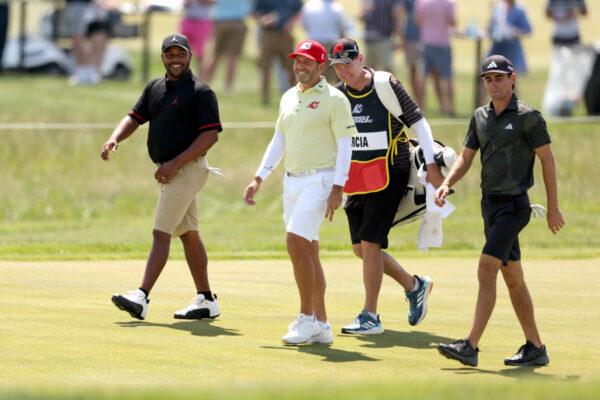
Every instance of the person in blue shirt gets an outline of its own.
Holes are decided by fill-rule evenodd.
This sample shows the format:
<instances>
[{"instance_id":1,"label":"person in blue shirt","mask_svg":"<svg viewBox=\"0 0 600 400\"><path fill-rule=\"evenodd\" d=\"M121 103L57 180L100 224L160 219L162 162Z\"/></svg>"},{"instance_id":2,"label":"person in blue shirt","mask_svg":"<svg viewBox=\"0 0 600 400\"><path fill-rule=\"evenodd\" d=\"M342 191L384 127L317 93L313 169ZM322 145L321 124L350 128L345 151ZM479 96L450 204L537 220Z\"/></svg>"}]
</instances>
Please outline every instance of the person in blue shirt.
<instances>
[{"instance_id":1,"label":"person in blue shirt","mask_svg":"<svg viewBox=\"0 0 600 400\"><path fill-rule=\"evenodd\" d=\"M237 67L238 60L243 50L244 41L247 33L246 19L250 13L252 4L250 0L217 0L213 15L213 19L215 24L214 39L214 52L212 60L209 63L206 72L206 81L211 80L222 57L226 57L225 91L232 94Z\"/></svg>"},{"instance_id":2,"label":"person in blue shirt","mask_svg":"<svg viewBox=\"0 0 600 400\"><path fill-rule=\"evenodd\" d=\"M492 40L492 46L487 56L496 54L501 55L511 60L516 71L521 75L527 72L527 65L520 38L531 33L532 29L524 6L514 0L501 0L493 7L492 14L488 31Z\"/></svg>"},{"instance_id":3,"label":"person in blue shirt","mask_svg":"<svg viewBox=\"0 0 600 400\"><path fill-rule=\"evenodd\" d=\"M252 13L260 29L259 46L259 64L261 71L261 100L263 105L268 104L270 99L270 85L271 69L273 64L273 60L277 58L285 70L287 75L288 81L290 87L295 84L295 78L292 69L292 64L291 60L287 58L288 54L292 53L294 48L294 39L292 33L294 23L298 20L303 5L301 0L256 0Z\"/></svg>"},{"instance_id":4,"label":"person in blue shirt","mask_svg":"<svg viewBox=\"0 0 600 400\"><path fill-rule=\"evenodd\" d=\"M2 70L2 63L3 53L6 41L8 31L9 11L9 6L7 1L0 0L0 73Z\"/></svg>"},{"instance_id":5,"label":"person in blue shirt","mask_svg":"<svg viewBox=\"0 0 600 400\"><path fill-rule=\"evenodd\" d=\"M422 104L421 84L420 83L422 78L421 74L422 62L422 46L420 38L420 31L415 16L415 6L416 0L402 0L403 11L404 15L403 21L404 27L401 37L401 45L405 54L405 61L408 68L409 76L410 81L415 100L418 105Z\"/></svg>"}]
</instances>

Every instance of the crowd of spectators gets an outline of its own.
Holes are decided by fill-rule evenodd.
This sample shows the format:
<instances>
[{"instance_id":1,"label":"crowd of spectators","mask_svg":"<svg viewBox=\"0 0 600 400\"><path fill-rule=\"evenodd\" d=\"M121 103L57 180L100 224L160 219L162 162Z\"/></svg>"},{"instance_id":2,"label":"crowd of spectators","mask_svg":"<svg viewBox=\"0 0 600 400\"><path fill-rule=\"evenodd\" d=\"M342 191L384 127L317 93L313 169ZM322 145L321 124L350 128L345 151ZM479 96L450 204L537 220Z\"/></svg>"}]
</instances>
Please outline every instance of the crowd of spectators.
<instances>
[{"instance_id":1,"label":"crowd of spectators","mask_svg":"<svg viewBox=\"0 0 600 400\"><path fill-rule=\"evenodd\" d=\"M179 31L188 37L195 62L194 73L207 82L212 80L221 61L225 60L224 87L227 93L234 93L237 65L246 43L257 44L257 65L260 72L259 86L262 103L269 104L272 76L277 76L280 90L285 90L295 83L291 63L287 56L299 38L293 36L303 28L303 38L315 40L323 44L328 51L337 38L351 35L362 38L367 64L376 69L394 71L396 55L402 51L413 96L423 110L426 106L426 83L431 81L442 114L454 116L453 61L452 41L454 37L462 32L457 28L457 0L358 0L358 15L348 15L339 0L183 0ZM70 80L74 84L95 84L101 81L100 64L110 36L106 20L107 13L116 5L112 0L65 0L61 25L71 38L75 67ZM521 39L533 31L524 0L491 0L487 29L479 31L480 35L489 40L489 46L484 55L499 54L511 59L519 74L527 73L527 62ZM577 45L580 41L578 18L587 15L585 0L548 0L545 11L547 17L553 22L552 43L559 46ZM0 0L0 57L4 46L8 22L8 0ZM247 20L253 18L257 28L255 38L247 38L248 27ZM333 85L338 81L332 69L327 69L326 76Z\"/></svg>"}]
</instances>

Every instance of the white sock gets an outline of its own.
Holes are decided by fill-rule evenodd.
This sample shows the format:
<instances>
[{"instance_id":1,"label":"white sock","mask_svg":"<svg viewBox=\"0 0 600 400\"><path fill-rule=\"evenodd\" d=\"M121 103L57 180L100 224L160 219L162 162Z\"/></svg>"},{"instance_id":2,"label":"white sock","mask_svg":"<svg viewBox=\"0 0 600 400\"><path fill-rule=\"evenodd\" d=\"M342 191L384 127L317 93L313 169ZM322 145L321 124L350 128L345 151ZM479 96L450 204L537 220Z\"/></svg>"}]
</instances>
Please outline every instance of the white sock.
<instances>
[{"instance_id":1,"label":"white sock","mask_svg":"<svg viewBox=\"0 0 600 400\"><path fill-rule=\"evenodd\" d=\"M378 316L378 314L367 311L370 316L375 320L377 320Z\"/></svg>"},{"instance_id":2,"label":"white sock","mask_svg":"<svg viewBox=\"0 0 600 400\"><path fill-rule=\"evenodd\" d=\"M420 281L415 277L415 279L414 288L410 291L413 292L419 289L420 285Z\"/></svg>"},{"instance_id":3,"label":"white sock","mask_svg":"<svg viewBox=\"0 0 600 400\"><path fill-rule=\"evenodd\" d=\"M320 327L324 330L328 330L330 327L331 326L327 323L329 322L318 321Z\"/></svg>"}]
</instances>

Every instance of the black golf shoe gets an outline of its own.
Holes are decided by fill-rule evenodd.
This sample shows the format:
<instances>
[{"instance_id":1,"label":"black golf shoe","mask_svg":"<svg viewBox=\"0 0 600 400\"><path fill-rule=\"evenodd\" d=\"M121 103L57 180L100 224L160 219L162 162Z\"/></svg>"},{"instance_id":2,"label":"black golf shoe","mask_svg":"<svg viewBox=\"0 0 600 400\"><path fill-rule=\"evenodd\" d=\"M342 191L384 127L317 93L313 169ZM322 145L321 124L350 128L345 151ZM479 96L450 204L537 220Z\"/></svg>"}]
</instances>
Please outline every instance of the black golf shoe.
<instances>
[{"instance_id":1,"label":"black golf shoe","mask_svg":"<svg viewBox=\"0 0 600 400\"><path fill-rule=\"evenodd\" d=\"M439 344L437 347L439 353L450 359L453 359L458 361L465 365L472 366L474 367L478 365L478 356L479 348L473 348L470 342L466 339L461 339L449 344Z\"/></svg>"},{"instance_id":2,"label":"black golf shoe","mask_svg":"<svg viewBox=\"0 0 600 400\"><path fill-rule=\"evenodd\" d=\"M521 346L515 355L504 360L504 364L510 366L541 366L548 365L549 361L545 345L538 348L532 342L528 341L523 345Z\"/></svg>"}]
</instances>

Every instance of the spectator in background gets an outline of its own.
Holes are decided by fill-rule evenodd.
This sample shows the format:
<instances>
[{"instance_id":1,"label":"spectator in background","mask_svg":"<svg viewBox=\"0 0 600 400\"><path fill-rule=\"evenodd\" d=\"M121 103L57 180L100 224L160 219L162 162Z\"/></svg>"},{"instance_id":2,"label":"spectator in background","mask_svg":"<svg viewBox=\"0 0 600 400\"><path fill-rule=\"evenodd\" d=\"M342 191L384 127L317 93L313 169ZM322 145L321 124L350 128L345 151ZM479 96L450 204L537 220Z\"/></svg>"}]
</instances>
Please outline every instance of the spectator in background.
<instances>
[{"instance_id":1,"label":"spectator in background","mask_svg":"<svg viewBox=\"0 0 600 400\"><path fill-rule=\"evenodd\" d=\"M110 24L108 20L108 11L115 6L111 0L66 0L63 18L63 25L67 34L72 40L72 53L75 60L75 68L69 81L75 85L91 85L98 84L101 80L101 66L104 54L110 35Z\"/></svg>"},{"instance_id":2,"label":"spectator in background","mask_svg":"<svg viewBox=\"0 0 600 400\"><path fill-rule=\"evenodd\" d=\"M183 17L180 24L180 32L189 39L191 50L196 60L197 68L197 76L204 80L205 75L203 66L205 53L205 47L208 40L212 37L214 26L212 19L212 11L216 0L183 0Z\"/></svg>"},{"instance_id":3,"label":"spectator in background","mask_svg":"<svg viewBox=\"0 0 600 400\"><path fill-rule=\"evenodd\" d=\"M343 7L339 1L335 0L308 0L304 5L301 12L301 23L309 38L321 43L327 50L331 49L335 41L346 35L347 27L347 20L344 13ZM325 76L329 84L334 84L338 82L337 76L333 68L327 68L325 71Z\"/></svg>"},{"instance_id":4,"label":"spectator in background","mask_svg":"<svg viewBox=\"0 0 600 400\"><path fill-rule=\"evenodd\" d=\"M206 77L207 81L211 80L222 56L226 56L227 60L227 65L225 79L225 91L232 94L239 56L241 55L247 31L246 19L251 10L251 4L250 0L217 0L214 15L215 28L214 55L206 70Z\"/></svg>"},{"instance_id":5,"label":"spectator in background","mask_svg":"<svg viewBox=\"0 0 600 400\"><path fill-rule=\"evenodd\" d=\"M580 40L580 36L577 15L587 16L587 8L584 0L548 0L546 8L546 16L554 21L554 27L552 36L553 44L560 46L567 46L579 44Z\"/></svg>"},{"instance_id":6,"label":"spectator in background","mask_svg":"<svg viewBox=\"0 0 600 400\"><path fill-rule=\"evenodd\" d=\"M3 53L6 41L8 31L9 9L7 0L0 0L0 73L3 68L3 63L2 61L3 57Z\"/></svg>"},{"instance_id":7,"label":"spectator in background","mask_svg":"<svg viewBox=\"0 0 600 400\"><path fill-rule=\"evenodd\" d=\"M294 39L292 35L292 28L297 19L302 8L302 0L256 0L254 7L253 14L260 28L259 47L259 64L261 71L261 100L264 105L269 104L270 94L270 89L271 71L274 59L277 58L286 72L288 77L289 87L293 86L295 81L294 75L292 69L292 60L287 57L294 50Z\"/></svg>"},{"instance_id":8,"label":"spectator in background","mask_svg":"<svg viewBox=\"0 0 600 400\"><path fill-rule=\"evenodd\" d=\"M520 41L520 37L531 33L532 29L524 6L514 0L499 0L493 7L488 31L492 41L492 46L487 56L497 54L501 55L511 60L516 71L521 75L527 73L527 65L523 49Z\"/></svg>"},{"instance_id":9,"label":"spectator in background","mask_svg":"<svg viewBox=\"0 0 600 400\"><path fill-rule=\"evenodd\" d=\"M421 84L422 101L420 106L425 109L425 85L428 77L432 77L442 113L451 116L455 114L453 102L452 63L452 51L450 43L450 36L456 25L455 0L417 0L415 13L421 34L421 40L423 44L423 60L424 77Z\"/></svg>"},{"instance_id":10,"label":"spectator in background","mask_svg":"<svg viewBox=\"0 0 600 400\"><path fill-rule=\"evenodd\" d=\"M402 20L403 26L401 40L401 46L404 50L405 55L405 59L408 69L411 88L413 92L415 101L420 106L422 102L421 86L422 75L422 45L420 39L420 31L415 16L415 4L416 0L402 0L402 6L403 16Z\"/></svg>"},{"instance_id":11,"label":"spectator in background","mask_svg":"<svg viewBox=\"0 0 600 400\"><path fill-rule=\"evenodd\" d=\"M370 66L377 70L393 71L394 38L401 36L402 7L401 0L361 0L360 17L365 25L364 39L365 41L365 55Z\"/></svg>"}]
</instances>

